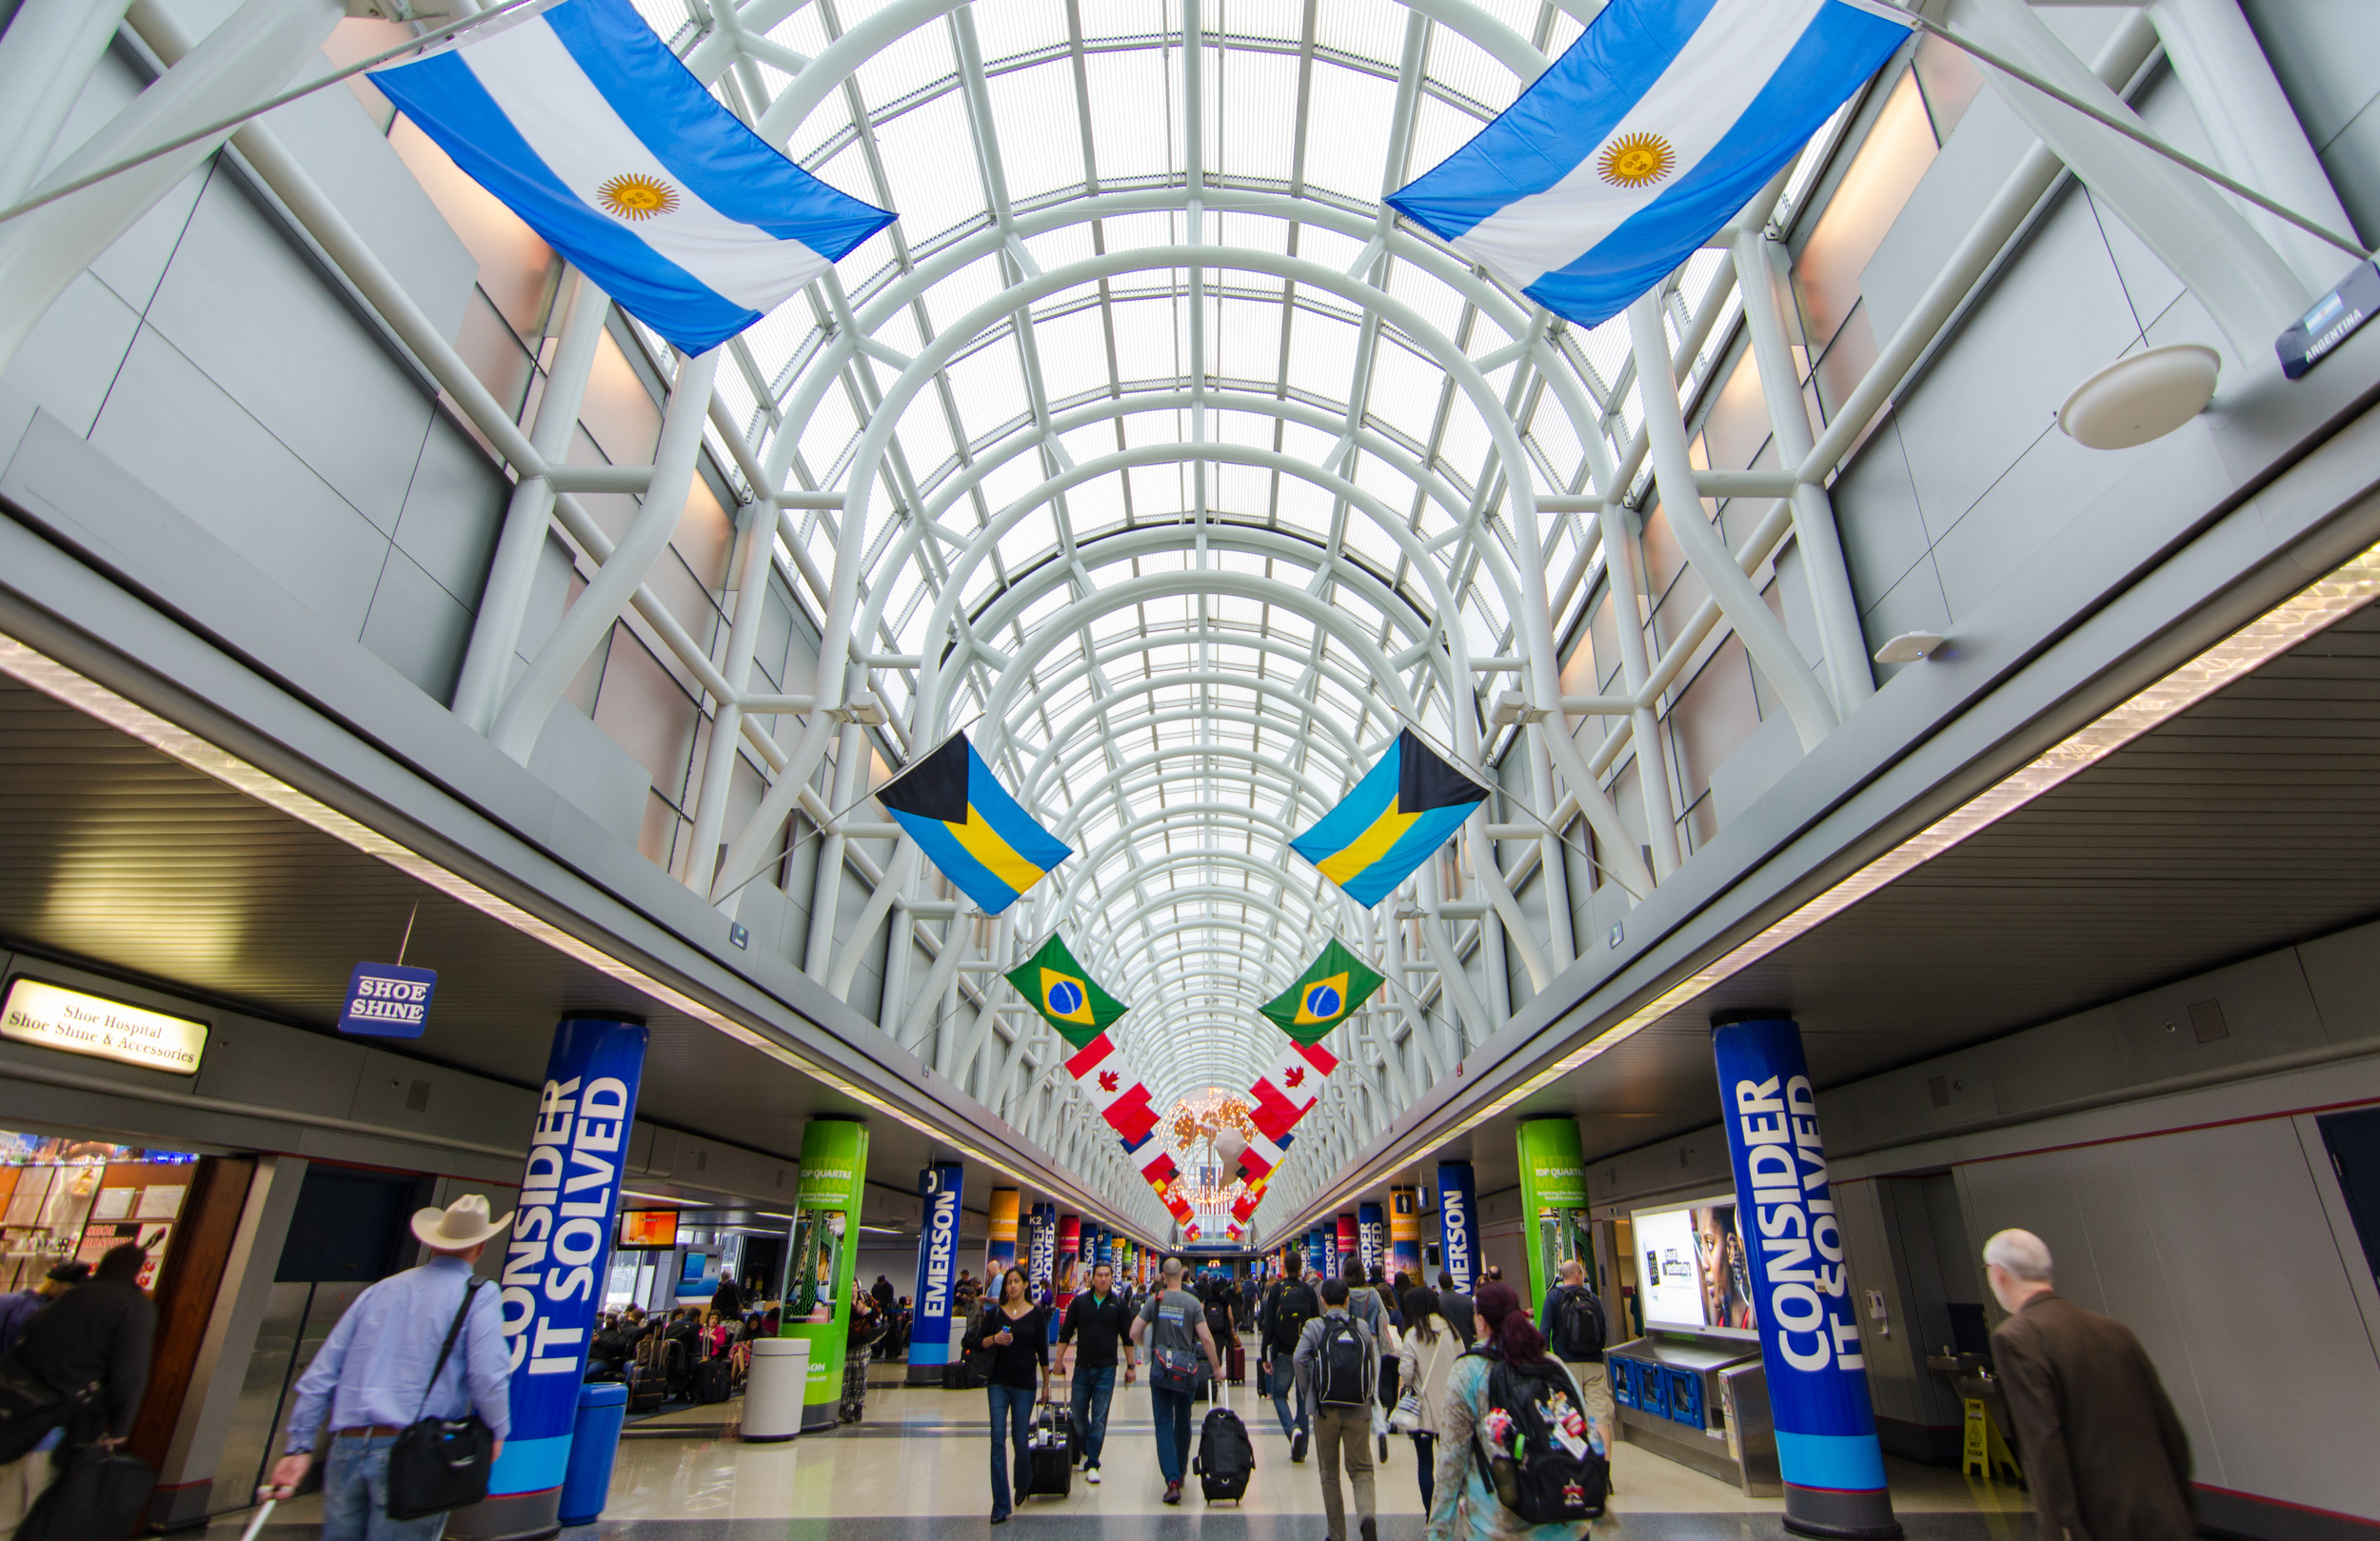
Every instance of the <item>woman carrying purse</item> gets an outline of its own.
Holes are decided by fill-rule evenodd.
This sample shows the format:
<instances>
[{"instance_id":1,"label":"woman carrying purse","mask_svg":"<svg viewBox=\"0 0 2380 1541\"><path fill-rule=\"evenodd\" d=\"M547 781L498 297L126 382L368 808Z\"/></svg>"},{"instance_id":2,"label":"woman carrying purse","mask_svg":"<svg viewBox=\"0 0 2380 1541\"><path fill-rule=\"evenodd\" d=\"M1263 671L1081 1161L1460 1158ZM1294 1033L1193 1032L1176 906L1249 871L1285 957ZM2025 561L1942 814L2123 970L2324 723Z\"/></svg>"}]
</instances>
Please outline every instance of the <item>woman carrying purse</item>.
<instances>
[{"instance_id":1,"label":"woman carrying purse","mask_svg":"<svg viewBox=\"0 0 2380 1541\"><path fill-rule=\"evenodd\" d=\"M1442 1422L1443 1399L1449 1373L1462 1351L1460 1341L1441 1314L1436 1292L1418 1286L1405 1293L1401 1308L1405 1325L1398 1363L1398 1384L1403 1390L1389 1421L1392 1428L1412 1436L1416 1450L1418 1483L1425 1515L1432 1505L1435 1484L1435 1446Z\"/></svg>"},{"instance_id":2,"label":"woman carrying purse","mask_svg":"<svg viewBox=\"0 0 2380 1541\"><path fill-rule=\"evenodd\" d=\"M1047 1400L1049 1365L1047 1311L1033 1301L1023 1269L1011 1267L1001 1278L999 1303L986 1308L975 1320L963 1339L963 1349L985 1376L991 1426L992 1525L1006 1523L1011 1511L1013 1496L1021 1497L1030 1490L1030 1427L1037 1385L1042 1400ZM1013 1447L1014 1482L1002 1452L1003 1436Z\"/></svg>"}]
</instances>

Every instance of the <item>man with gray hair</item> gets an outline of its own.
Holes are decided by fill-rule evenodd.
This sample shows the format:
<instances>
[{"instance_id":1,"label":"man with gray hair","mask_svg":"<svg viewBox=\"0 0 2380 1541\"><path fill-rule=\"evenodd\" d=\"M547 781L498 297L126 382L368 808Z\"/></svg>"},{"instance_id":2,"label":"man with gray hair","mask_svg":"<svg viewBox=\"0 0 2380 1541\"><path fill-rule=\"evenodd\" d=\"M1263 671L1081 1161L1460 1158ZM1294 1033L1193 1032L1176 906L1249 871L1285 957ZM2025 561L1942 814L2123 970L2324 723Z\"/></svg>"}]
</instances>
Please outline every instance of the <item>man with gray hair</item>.
<instances>
[{"instance_id":1,"label":"man with gray hair","mask_svg":"<svg viewBox=\"0 0 2380 1541\"><path fill-rule=\"evenodd\" d=\"M2020 1229L1993 1235L1983 1250L1990 1288L2008 1316L1993 1333L1993 1359L2003 1384L2043 1541L2161 1541L2195 1535L2189 1442L2152 1363L2133 1334L2123 1323L2075 1306L2054 1293L2053 1255L2039 1236Z\"/></svg>"}]
</instances>

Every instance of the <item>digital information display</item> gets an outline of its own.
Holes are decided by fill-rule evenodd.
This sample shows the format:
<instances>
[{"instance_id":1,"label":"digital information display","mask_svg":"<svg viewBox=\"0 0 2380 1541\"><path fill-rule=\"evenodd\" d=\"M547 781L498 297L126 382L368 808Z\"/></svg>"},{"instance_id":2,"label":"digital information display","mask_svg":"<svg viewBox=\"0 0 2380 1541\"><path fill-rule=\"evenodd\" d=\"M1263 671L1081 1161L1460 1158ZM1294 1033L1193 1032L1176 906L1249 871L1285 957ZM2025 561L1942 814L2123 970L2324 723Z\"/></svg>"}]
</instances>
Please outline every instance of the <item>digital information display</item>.
<instances>
[{"instance_id":1,"label":"digital information display","mask_svg":"<svg viewBox=\"0 0 2380 1541\"><path fill-rule=\"evenodd\" d=\"M619 1246L625 1250L644 1249L649 1251L675 1247L678 1232L678 1212L674 1210L625 1211L621 1216Z\"/></svg>"},{"instance_id":2,"label":"digital information display","mask_svg":"<svg viewBox=\"0 0 2380 1541\"><path fill-rule=\"evenodd\" d=\"M1759 1335L1754 1315L1747 1259L1736 1223L1736 1204L1732 1196L1718 1196L1631 1215L1631 1230L1644 1294L1643 1310L1646 1327L1719 1334L1755 1339Z\"/></svg>"}]
</instances>

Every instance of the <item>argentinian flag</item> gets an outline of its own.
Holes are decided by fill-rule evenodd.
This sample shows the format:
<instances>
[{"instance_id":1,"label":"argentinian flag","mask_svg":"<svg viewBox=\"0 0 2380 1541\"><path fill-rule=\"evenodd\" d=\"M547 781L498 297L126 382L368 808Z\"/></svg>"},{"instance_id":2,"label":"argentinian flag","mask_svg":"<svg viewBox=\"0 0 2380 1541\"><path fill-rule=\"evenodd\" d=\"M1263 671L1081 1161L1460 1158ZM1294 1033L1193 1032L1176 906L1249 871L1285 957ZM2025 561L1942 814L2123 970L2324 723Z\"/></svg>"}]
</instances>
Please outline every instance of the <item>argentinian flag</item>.
<instances>
[{"instance_id":1,"label":"argentinian flag","mask_svg":"<svg viewBox=\"0 0 2380 1541\"><path fill-rule=\"evenodd\" d=\"M1911 35L1910 26L1840 0L1615 0L1514 105L1454 155L1386 201L1555 313L1583 326L1599 326L1666 276L1741 209L1828 118Z\"/></svg>"},{"instance_id":2,"label":"argentinian flag","mask_svg":"<svg viewBox=\"0 0 2380 1541\"><path fill-rule=\"evenodd\" d=\"M372 72L371 80L466 172L627 310L685 352L700 353L749 326L896 217L828 187L771 148L710 96L625 0L565 0L524 19L499 22L453 48Z\"/></svg>"}]
</instances>

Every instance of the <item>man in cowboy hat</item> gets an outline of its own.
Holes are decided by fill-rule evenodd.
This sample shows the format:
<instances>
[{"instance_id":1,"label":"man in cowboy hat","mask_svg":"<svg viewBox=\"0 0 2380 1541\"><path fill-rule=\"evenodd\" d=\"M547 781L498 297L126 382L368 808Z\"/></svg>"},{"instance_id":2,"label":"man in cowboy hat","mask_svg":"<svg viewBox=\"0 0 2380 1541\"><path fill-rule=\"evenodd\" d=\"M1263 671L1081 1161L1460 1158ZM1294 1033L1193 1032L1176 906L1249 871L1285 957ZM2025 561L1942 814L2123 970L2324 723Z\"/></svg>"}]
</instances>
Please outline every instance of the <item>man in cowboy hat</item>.
<instances>
[{"instance_id":1,"label":"man in cowboy hat","mask_svg":"<svg viewBox=\"0 0 2380 1541\"><path fill-rule=\"evenodd\" d=\"M434 1541L446 1526L445 1512L396 1522L385 1512L389 1450L401 1430L425 1415L457 1419L475 1408L500 1452L508 1429L509 1362L497 1287L473 1278L472 1266L511 1219L492 1220L486 1197L467 1194L445 1209L422 1208L411 1219L412 1230L431 1255L426 1263L373 1284L347 1309L298 1382L285 1455L271 1472L271 1496L289 1496L310 1469L318 1431L327 1431L330 1445L323 1485L323 1541ZM464 1327L434 1387L430 1382L445 1338L468 1299Z\"/></svg>"}]
</instances>

